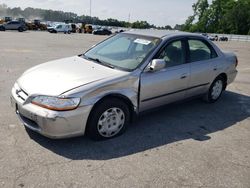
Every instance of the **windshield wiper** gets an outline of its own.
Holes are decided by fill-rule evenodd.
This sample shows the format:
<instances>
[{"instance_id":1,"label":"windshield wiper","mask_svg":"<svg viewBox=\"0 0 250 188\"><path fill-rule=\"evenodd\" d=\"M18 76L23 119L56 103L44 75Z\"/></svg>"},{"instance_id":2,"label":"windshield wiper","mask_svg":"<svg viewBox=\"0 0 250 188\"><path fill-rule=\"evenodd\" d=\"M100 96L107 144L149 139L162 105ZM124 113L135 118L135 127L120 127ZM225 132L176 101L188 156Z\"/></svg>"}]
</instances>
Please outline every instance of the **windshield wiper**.
<instances>
[{"instance_id":1,"label":"windshield wiper","mask_svg":"<svg viewBox=\"0 0 250 188\"><path fill-rule=\"evenodd\" d=\"M101 59L88 57L85 55L82 56L88 60L90 60L98 63L113 69L116 68L114 66L106 62L99 60Z\"/></svg>"}]
</instances>

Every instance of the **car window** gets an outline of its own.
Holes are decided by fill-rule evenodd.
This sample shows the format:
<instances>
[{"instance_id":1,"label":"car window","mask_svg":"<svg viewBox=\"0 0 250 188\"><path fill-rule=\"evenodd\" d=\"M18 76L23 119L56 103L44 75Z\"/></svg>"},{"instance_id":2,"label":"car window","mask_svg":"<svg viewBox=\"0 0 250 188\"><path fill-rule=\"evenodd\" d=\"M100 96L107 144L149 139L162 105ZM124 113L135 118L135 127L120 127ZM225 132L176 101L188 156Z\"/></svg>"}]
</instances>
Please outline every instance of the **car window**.
<instances>
[{"instance_id":1,"label":"car window","mask_svg":"<svg viewBox=\"0 0 250 188\"><path fill-rule=\"evenodd\" d=\"M217 57L217 55L214 49L212 49L212 47L207 45L206 43L200 40L188 40L189 47L190 53L190 62L202 61L211 59Z\"/></svg>"},{"instance_id":2,"label":"car window","mask_svg":"<svg viewBox=\"0 0 250 188\"><path fill-rule=\"evenodd\" d=\"M183 64L185 63L185 49L182 41L180 40L172 42L165 47L163 49L160 53L156 58L157 59L164 59L166 63L166 67L171 67Z\"/></svg>"},{"instance_id":3,"label":"car window","mask_svg":"<svg viewBox=\"0 0 250 188\"><path fill-rule=\"evenodd\" d=\"M84 54L86 58L87 57L93 59L97 59L104 62L111 64L111 65L122 69L129 70L133 70L141 64L149 53L157 46L160 41L160 39L156 38L130 34L118 34L114 36L101 43L92 49L91 49Z\"/></svg>"},{"instance_id":4,"label":"car window","mask_svg":"<svg viewBox=\"0 0 250 188\"><path fill-rule=\"evenodd\" d=\"M62 25L59 25L55 28L60 29L62 28Z\"/></svg>"}]
</instances>

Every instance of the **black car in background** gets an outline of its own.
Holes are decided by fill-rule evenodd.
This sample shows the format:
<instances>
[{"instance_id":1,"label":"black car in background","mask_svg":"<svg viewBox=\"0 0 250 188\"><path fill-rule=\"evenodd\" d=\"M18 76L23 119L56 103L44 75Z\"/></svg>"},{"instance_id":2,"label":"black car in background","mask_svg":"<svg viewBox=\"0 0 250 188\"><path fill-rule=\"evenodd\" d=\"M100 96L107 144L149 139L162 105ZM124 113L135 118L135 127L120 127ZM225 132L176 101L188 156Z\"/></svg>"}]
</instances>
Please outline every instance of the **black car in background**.
<instances>
[{"instance_id":1,"label":"black car in background","mask_svg":"<svg viewBox=\"0 0 250 188\"><path fill-rule=\"evenodd\" d=\"M219 37L219 41L228 41L229 40L228 37L222 36L223 37Z\"/></svg>"},{"instance_id":2,"label":"black car in background","mask_svg":"<svg viewBox=\"0 0 250 188\"><path fill-rule=\"evenodd\" d=\"M102 29L98 29L93 31L93 34L96 35L110 35L113 33L109 30L104 28Z\"/></svg>"}]
</instances>

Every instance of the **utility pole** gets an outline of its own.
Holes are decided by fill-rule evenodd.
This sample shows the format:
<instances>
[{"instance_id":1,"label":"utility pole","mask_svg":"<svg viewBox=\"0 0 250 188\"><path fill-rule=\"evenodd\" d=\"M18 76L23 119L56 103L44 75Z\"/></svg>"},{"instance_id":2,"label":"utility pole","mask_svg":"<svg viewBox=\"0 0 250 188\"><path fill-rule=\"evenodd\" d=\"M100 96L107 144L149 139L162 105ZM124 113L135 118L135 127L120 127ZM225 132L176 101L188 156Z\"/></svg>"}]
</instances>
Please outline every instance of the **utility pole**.
<instances>
[{"instance_id":1,"label":"utility pole","mask_svg":"<svg viewBox=\"0 0 250 188\"><path fill-rule=\"evenodd\" d=\"M92 15L91 16L92 7L92 0L90 0L90 18Z\"/></svg>"},{"instance_id":2,"label":"utility pole","mask_svg":"<svg viewBox=\"0 0 250 188\"><path fill-rule=\"evenodd\" d=\"M131 16L129 12L128 19L129 24L130 22L130 18Z\"/></svg>"}]
</instances>

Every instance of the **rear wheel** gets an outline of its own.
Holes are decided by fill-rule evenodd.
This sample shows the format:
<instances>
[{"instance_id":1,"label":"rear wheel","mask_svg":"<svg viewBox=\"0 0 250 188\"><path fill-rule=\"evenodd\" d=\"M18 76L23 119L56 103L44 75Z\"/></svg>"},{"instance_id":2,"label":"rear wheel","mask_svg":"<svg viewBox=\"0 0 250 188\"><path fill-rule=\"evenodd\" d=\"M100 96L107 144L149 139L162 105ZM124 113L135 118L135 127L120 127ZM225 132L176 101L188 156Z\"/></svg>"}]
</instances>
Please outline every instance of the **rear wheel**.
<instances>
[{"instance_id":1,"label":"rear wheel","mask_svg":"<svg viewBox=\"0 0 250 188\"><path fill-rule=\"evenodd\" d=\"M25 30L21 27L19 27L18 30L19 32L23 32Z\"/></svg>"},{"instance_id":2,"label":"rear wheel","mask_svg":"<svg viewBox=\"0 0 250 188\"><path fill-rule=\"evenodd\" d=\"M211 85L208 92L207 93L205 97L204 97L207 102L212 103L216 102L221 96L222 93L225 87L226 82L225 81L223 77L221 76L220 76L216 78Z\"/></svg>"},{"instance_id":3,"label":"rear wheel","mask_svg":"<svg viewBox=\"0 0 250 188\"><path fill-rule=\"evenodd\" d=\"M130 117L129 109L127 105L125 103L118 99L108 99L103 101L94 108L90 115L87 127L87 133L92 139L96 140L100 140L112 138L121 134L125 131L126 128L129 123Z\"/></svg>"}]
</instances>

